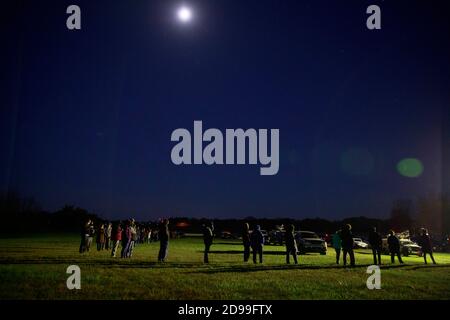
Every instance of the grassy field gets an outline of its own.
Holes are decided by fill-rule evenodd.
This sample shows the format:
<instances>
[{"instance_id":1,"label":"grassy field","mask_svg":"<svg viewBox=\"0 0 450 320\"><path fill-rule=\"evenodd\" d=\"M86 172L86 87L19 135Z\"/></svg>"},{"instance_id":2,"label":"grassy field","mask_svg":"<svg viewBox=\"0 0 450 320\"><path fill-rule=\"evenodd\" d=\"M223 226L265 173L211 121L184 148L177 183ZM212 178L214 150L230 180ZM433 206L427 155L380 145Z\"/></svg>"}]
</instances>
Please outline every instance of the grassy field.
<instances>
[{"instance_id":1,"label":"grassy field","mask_svg":"<svg viewBox=\"0 0 450 320\"><path fill-rule=\"evenodd\" d=\"M310 254L300 256L298 266L285 264L284 246L265 246L265 261L263 265L242 262L242 247L240 243L216 239L211 249L209 266L202 264L203 244L201 239L189 238L170 241L168 261L163 264L155 263L159 243L137 245L132 259L111 258L108 251L97 252L93 247L90 253L79 255L78 250L79 240L77 236L65 234L16 238L0 239L0 299L450 299L450 254L436 254L437 265L424 265L421 257L404 257L405 265L391 265L388 256L384 256L381 274L382 290L368 290L366 286L366 268L373 261L370 251L360 250L356 253L357 268L347 269L334 264L334 250L330 249L328 255ZM81 290L68 290L66 286L66 268L74 264L81 267Z\"/></svg>"}]
</instances>

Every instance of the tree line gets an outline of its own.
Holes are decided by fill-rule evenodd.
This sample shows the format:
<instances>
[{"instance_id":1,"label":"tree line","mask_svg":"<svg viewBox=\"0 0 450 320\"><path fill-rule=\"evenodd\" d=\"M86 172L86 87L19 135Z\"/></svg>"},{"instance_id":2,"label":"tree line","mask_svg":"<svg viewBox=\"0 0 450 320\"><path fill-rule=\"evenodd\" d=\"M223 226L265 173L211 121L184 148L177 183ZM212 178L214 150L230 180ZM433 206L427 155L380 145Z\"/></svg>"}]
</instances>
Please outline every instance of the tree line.
<instances>
[{"instance_id":1,"label":"tree line","mask_svg":"<svg viewBox=\"0 0 450 320\"><path fill-rule=\"evenodd\" d=\"M450 233L448 219L450 212L450 197L428 196L419 199L415 202L408 200L398 200L393 203L391 210L385 219L375 218L370 218L363 216L345 218L341 220L328 220L319 217L315 218L295 219L291 217L277 218L262 218L249 216L239 219L234 218L226 219L221 219L182 217L163 217L170 219L170 229L186 233L201 233L202 224L207 220L213 221L218 232L240 233L243 221L250 223L257 223L264 229L268 231L284 225L293 224L297 229L314 231L320 233L333 233L344 225L351 224L355 234L364 234L373 227L385 234L392 229L398 232L409 230L411 234L423 226L438 234L444 235ZM66 205L57 211L51 212L42 209L35 199L20 196L18 192L11 191L0 193L0 212L5 226L1 230L1 234L33 233L48 232L78 232L87 219L100 222L110 221L86 209L71 205ZM159 219L139 222L149 225L157 225Z\"/></svg>"}]
</instances>

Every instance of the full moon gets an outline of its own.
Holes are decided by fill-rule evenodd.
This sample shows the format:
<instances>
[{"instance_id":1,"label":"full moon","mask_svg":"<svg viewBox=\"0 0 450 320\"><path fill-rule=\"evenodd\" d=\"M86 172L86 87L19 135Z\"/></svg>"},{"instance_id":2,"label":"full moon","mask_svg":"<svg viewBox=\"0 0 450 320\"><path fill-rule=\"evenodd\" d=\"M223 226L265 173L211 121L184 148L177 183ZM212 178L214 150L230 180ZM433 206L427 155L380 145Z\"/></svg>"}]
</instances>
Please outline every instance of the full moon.
<instances>
[{"instance_id":1,"label":"full moon","mask_svg":"<svg viewBox=\"0 0 450 320\"><path fill-rule=\"evenodd\" d=\"M177 13L178 19L182 22L189 22L192 18L192 12L190 8L186 7L183 7L179 8Z\"/></svg>"}]
</instances>

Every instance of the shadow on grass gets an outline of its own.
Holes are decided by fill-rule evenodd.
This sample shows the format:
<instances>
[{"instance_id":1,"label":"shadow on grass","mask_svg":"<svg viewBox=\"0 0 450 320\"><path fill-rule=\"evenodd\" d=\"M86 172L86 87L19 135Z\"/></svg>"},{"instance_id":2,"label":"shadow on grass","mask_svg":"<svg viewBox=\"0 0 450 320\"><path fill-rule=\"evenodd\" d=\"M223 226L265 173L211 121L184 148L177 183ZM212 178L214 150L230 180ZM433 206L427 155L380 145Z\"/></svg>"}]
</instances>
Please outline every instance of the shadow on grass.
<instances>
[{"instance_id":1,"label":"shadow on grass","mask_svg":"<svg viewBox=\"0 0 450 320\"><path fill-rule=\"evenodd\" d=\"M208 266L200 262L183 263L179 262L166 262L162 263L154 261L146 261L129 259L115 258L111 258L107 260L85 259L80 258L78 259L68 259L38 258L36 259L0 259L0 266L3 265L66 265L95 266L114 268L191 268L195 268Z\"/></svg>"},{"instance_id":2,"label":"shadow on grass","mask_svg":"<svg viewBox=\"0 0 450 320\"><path fill-rule=\"evenodd\" d=\"M243 250L211 250L210 249L209 254L238 254L243 255ZM268 255L285 256L287 252L283 251L263 250L264 255ZM300 257L303 256L318 256L321 254L317 253L302 253L297 255ZM197 252L203 254L205 252L202 250L198 250Z\"/></svg>"},{"instance_id":3,"label":"shadow on grass","mask_svg":"<svg viewBox=\"0 0 450 320\"><path fill-rule=\"evenodd\" d=\"M243 256L243 251L241 250L228 250L222 251L214 250L210 250L209 253L212 254L242 254ZM264 255L285 255L287 254L283 251L264 251ZM203 253L205 251L201 250L197 252Z\"/></svg>"},{"instance_id":4,"label":"shadow on grass","mask_svg":"<svg viewBox=\"0 0 450 320\"><path fill-rule=\"evenodd\" d=\"M344 269L344 266L334 265L316 265L294 264L274 265L254 264L250 262L246 265L241 265L222 267L206 270L202 270L191 272L194 273L205 273L209 274L214 273L225 273L229 272L233 273L237 272L241 273L256 272L262 271L285 270L315 270L340 269ZM359 265L353 268L363 267L363 265Z\"/></svg>"},{"instance_id":5,"label":"shadow on grass","mask_svg":"<svg viewBox=\"0 0 450 320\"><path fill-rule=\"evenodd\" d=\"M223 273L243 273L263 271L282 270L330 270L345 269L349 270L356 269L358 270L365 269L372 264L358 264L354 267L332 264L318 265L320 264L303 264L300 257L300 264L271 264L267 265L263 264L255 264L251 262L245 263L241 262L232 265L225 262L205 264L201 262L170 262L160 263L155 261L151 261L115 258L97 259L83 259L83 257L76 259L52 258L43 257L34 259L16 259L12 258L0 259L0 265L64 265L97 266L101 267L131 269L135 268L150 269L194 269L183 271L186 273L202 273L206 274ZM429 264L406 264L388 264L379 266L383 270L397 269L414 270L437 268L450 268L450 264L439 264L435 265ZM277 255L284 254L283 252L272 252ZM226 251L216 252L219 253L229 253Z\"/></svg>"},{"instance_id":6,"label":"shadow on grass","mask_svg":"<svg viewBox=\"0 0 450 320\"><path fill-rule=\"evenodd\" d=\"M345 267L341 265L306 265L301 263L297 265L293 264L277 265L268 265L254 264L250 262L246 265L240 265L221 267L207 269L190 272L188 273L202 273L206 274L223 273L244 273L264 271L283 270L335 270L339 269L344 270L361 269L365 269L372 264L365 264L357 265L354 267ZM381 265L380 269L384 270L397 269L402 269L413 270L429 268L450 268L450 264L438 265L417 265L400 264L396 265Z\"/></svg>"},{"instance_id":7,"label":"shadow on grass","mask_svg":"<svg viewBox=\"0 0 450 320\"><path fill-rule=\"evenodd\" d=\"M241 247L243 246L242 242L233 242L229 241L231 242L214 242L213 245L232 245L241 246Z\"/></svg>"}]
</instances>

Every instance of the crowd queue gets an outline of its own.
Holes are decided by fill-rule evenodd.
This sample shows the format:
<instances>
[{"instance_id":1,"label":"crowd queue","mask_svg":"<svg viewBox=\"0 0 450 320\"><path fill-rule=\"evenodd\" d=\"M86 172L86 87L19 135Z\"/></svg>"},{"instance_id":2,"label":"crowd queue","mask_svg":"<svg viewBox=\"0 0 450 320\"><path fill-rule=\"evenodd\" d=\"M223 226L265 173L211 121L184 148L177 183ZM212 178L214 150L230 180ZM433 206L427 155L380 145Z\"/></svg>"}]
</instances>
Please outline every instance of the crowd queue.
<instances>
[{"instance_id":1,"label":"crowd queue","mask_svg":"<svg viewBox=\"0 0 450 320\"><path fill-rule=\"evenodd\" d=\"M120 251L120 258L132 258L134 247L139 244L148 243L159 241L160 247L157 258L158 262L165 262L168 252L169 240L171 236L168 219L162 219L159 223L157 228L137 224L133 218L123 222L111 223L101 223L95 228L92 220L88 220L83 226L81 234L80 253L89 252L95 237L98 251L111 250L111 256L116 257ZM265 242L265 238L259 225L255 224L251 230L249 223L244 223L242 231L243 257L244 262L248 262L252 253L253 263L263 263L263 250ZM346 224L342 229L335 232L332 237L331 242L336 254L336 264L340 264L341 252L343 265L348 266L347 256L349 260L349 266L355 267L354 240L350 224ZM294 225L290 224L285 227L286 264L289 264L291 255L294 263L298 265L298 251ZM382 237L375 227L369 233L369 243L372 250L374 264L381 265ZM391 229L387 238L387 244L391 259L391 263L395 263L395 257L401 265L402 263L400 239L396 235ZM214 226L212 222L207 222L202 225L203 238L205 247L204 252L204 263L209 263L209 256L210 248L213 243L214 233ZM428 264L427 254L435 265L436 263L433 254L433 244L426 229L422 229L419 241L422 251L425 264Z\"/></svg>"}]
</instances>

